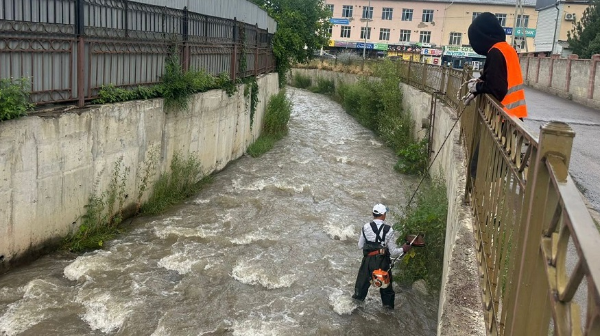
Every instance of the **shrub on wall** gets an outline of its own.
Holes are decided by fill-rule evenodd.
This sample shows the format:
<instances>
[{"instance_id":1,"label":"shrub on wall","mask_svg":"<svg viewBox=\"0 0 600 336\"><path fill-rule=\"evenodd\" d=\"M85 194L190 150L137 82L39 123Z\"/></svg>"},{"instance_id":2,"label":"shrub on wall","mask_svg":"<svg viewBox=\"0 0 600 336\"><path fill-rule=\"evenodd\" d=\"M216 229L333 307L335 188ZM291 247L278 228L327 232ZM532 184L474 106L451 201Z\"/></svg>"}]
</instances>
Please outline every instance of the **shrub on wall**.
<instances>
[{"instance_id":1,"label":"shrub on wall","mask_svg":"<svg viewBox=\"0 0 600 336\"><path fill-rule=\"evenodd\" d=\"M26 115L28 111L33 109L34 104L30 103L28 90L26 88L29 84L28 80L24 78L18 79L10 79L0 79L0 121L14 119Z\"/></svg>"},{"instance_id":2,"label":"shrub on wall","mask_svg":"<svg viewBox=\"0 0 600 336\"><path fill-rule=\"evenodd\" d=\"M262 133L256 141L248 147L247 152L251 157L258 157L271 149L277 141L283 138L288 132L288 124L290 117L292 108L292 104L287 97L285 90L281 90L279 93L271 97L268 103L265 114Z\"/></svg>"}]
</instances>

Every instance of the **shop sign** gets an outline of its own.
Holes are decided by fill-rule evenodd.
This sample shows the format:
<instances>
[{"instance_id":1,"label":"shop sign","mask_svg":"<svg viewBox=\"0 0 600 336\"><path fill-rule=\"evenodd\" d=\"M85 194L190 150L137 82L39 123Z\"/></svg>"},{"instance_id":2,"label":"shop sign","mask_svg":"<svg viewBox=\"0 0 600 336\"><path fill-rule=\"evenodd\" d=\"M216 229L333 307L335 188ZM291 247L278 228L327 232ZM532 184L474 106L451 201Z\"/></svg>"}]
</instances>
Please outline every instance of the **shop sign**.
<instances>
[{"instance_id":1,"label":"shop sign","mask_svg":"<svg viewBox=\"0 0 600 336\"><path fill-rule=\"evenodd\" d=\"M442 54L442 50L438 49L427 48L423 48L421 52L422 55L435 56L441 56Z\"/></svg>"},{"instance_id":2,"label":"shop sign","mask_svg":"<svg viewBox=\"0 0 600 336\"><path fill-rule=\"evenodd\" d=\"M365 43L358 42L360 43L356 43L356 48L359 49L381 50L388 50L388 46L387 44L377 43L366 43L366 47L365 48Z\"/></svg>"},{"instance_id":3,"label":"shop sign","mask_svg":"<svg viewBox=\"0 0 600 336\"><path fill-rule=\"evenodd\" d=\"M470 47L448 46L444 46L443 54L444 56L461 57L482 57L482 56L478 54Z\"/></svg>"},{"instance_id":4,"label":"shop sign","mask_svg":"<svg viewBox=\"0 0 600 336\"><path fill-rule=\"evenodd\" d=\"M333 41L332 40L333 44L332 46L330 42L330 46L336 47L349 48L356 48L356 42L340 41Z\"/></svg>"},{"instance_id":5,"label":"shop sign","mask_svg":"<svg viewBox=\"0 0 600 336\"><path fill-rule=\"evenodd\" d=\"M349 25L349 19L345 18L331 18L330 21L331 24L348 25Z\"/></svg>"},{"instance_id":6,"label":"shop sign","mask_svg":"<svg viewBox=\"0 0 600 336\"><path fill-rule=\"evenodd\" d=\"M391 51L405 52L412 53L421 53L422 49L421 47L414 45L388 45L388 50Z\"/></svg>"}]
</instances>

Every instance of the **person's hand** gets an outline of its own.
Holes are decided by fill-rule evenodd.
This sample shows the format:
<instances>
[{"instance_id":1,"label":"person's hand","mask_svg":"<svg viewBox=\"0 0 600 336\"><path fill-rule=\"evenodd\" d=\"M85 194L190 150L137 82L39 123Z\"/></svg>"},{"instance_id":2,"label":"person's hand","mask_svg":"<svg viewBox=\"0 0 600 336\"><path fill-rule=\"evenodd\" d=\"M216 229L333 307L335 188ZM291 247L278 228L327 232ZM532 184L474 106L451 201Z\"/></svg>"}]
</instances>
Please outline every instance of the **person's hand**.
<instances>
[{"instance_id":1,"label":"person's hand","mask_svg":"<svg viewBox=\"0 0 600 336\"><path fill-rule=\"evenodd\" d=\"M386 250L385 249L381 249L378 251L380 252L378 253L382 255L386 253Z\"/></svg>"},{"instance_id":2,"label":"person's hand","mask_svg":"<svg viewBox=\"0 0 600 336\"><path fill-rule=\"evenodd\" d=\"M408 244L404 244L402 247L402 248L404 252L405 253L409 252L412 247L412 246Z\"/></svg>"},{"instance_id":3,"label":"person's hand","mask_svg":"<svg viewBox=\"0 0 600 336\"><path fill-rule=\"evenodd\" d=\"M473 79L472 79L467 82L467 86L470 93L477 93L477 86L476 88L477 83L481 82L481 80L477 78Z\"/></svg>"},{"instance_id":4,"label":"person's hand","mask_svg":"<svg viewBox=\"0 0 600 336\"><path fill-rule=\"evenodd\" d=\"M475 98L476 97L475 94L471 93L470 93L466 95L462 98L462 100L465 106L468 106Z\"/></svg>"}]
</instances>

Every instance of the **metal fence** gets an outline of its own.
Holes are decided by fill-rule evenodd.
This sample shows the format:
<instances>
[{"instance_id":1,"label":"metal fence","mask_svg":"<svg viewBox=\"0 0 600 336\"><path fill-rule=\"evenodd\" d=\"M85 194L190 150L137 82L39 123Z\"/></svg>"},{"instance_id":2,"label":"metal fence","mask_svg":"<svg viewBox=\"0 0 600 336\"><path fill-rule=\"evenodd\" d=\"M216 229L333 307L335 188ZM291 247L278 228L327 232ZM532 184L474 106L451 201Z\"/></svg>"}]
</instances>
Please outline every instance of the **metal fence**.
<instances>
[{"instance_id":1,"label":"metal fence","mask_svg":"<svg viewBox=\"0 0 600 336\"><path fill-rule=\"evenodd\" d=\"M476 169L467 169L467 197L475 217L474 229L487 331L489 335L600 335L600 260L599 255L600 235L568 170L574 133L567 124L556 122L547 123L541 129L539 138L525 130L521 121L507 115L500 104L489 95L481 95L475 104L465 109L457 97L456 90L470 75L468 70L460 71L408 62L399 62L399 72L402 80L421 89L438 94L441 100L460 111L461 134L467 155L467 166L476 161ZM480 153L475 160L474 152Z\"/></svg>"},{"instance_id":2,"label":"metal fence","mask_svg":"<svg viewBox=\"0 0 600 336\"><path fill-rule=\"evenodd\" d=\"M180 10L123 0L0 0L0 78L31 78L31 100L36 103L75 101L82 107L87 100L94 99L103 85L112 84L119 87L128 87L158 84L164 71L166 58L171 54L179 56L183 70L203 70L212 75L227 73L232 79L272 72L276 68L271 46L272 34L254 25L190 12L186 9Z\"/></svg>"}]
</instances>

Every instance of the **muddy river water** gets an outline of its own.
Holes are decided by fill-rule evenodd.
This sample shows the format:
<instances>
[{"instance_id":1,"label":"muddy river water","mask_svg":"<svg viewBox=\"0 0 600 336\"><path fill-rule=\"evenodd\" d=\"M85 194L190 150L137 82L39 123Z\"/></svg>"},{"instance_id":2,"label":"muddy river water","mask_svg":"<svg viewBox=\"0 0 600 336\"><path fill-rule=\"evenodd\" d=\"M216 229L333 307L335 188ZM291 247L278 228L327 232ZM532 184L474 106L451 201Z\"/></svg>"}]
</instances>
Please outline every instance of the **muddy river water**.
<instances>
[{"instance_id":1,"label":"muddy river water","mask_svg":"<svg viewBox=\"0 0 600 336\"><path fill-rule=\"evenodd\" d=\"M388 311L382 309L378 291L371 289L366 301L359 307L350 299L362 254L356 245L360 227L370 220L372 205L379 202L390 206L392 222L416 180L394 172L395 154L346 114L338 104L325 97L289 87L288 94L294 105L288 136L260 158L242 157L214 176L214 181L194 197L159 216L135 218L128 232L105 244L104 249L79 256L53 254L0 276L0 335L351 335L435 335L437 324L437 298L420 294L408 288L396 288L396 310Z\"/></svg>"}]
</instances>

